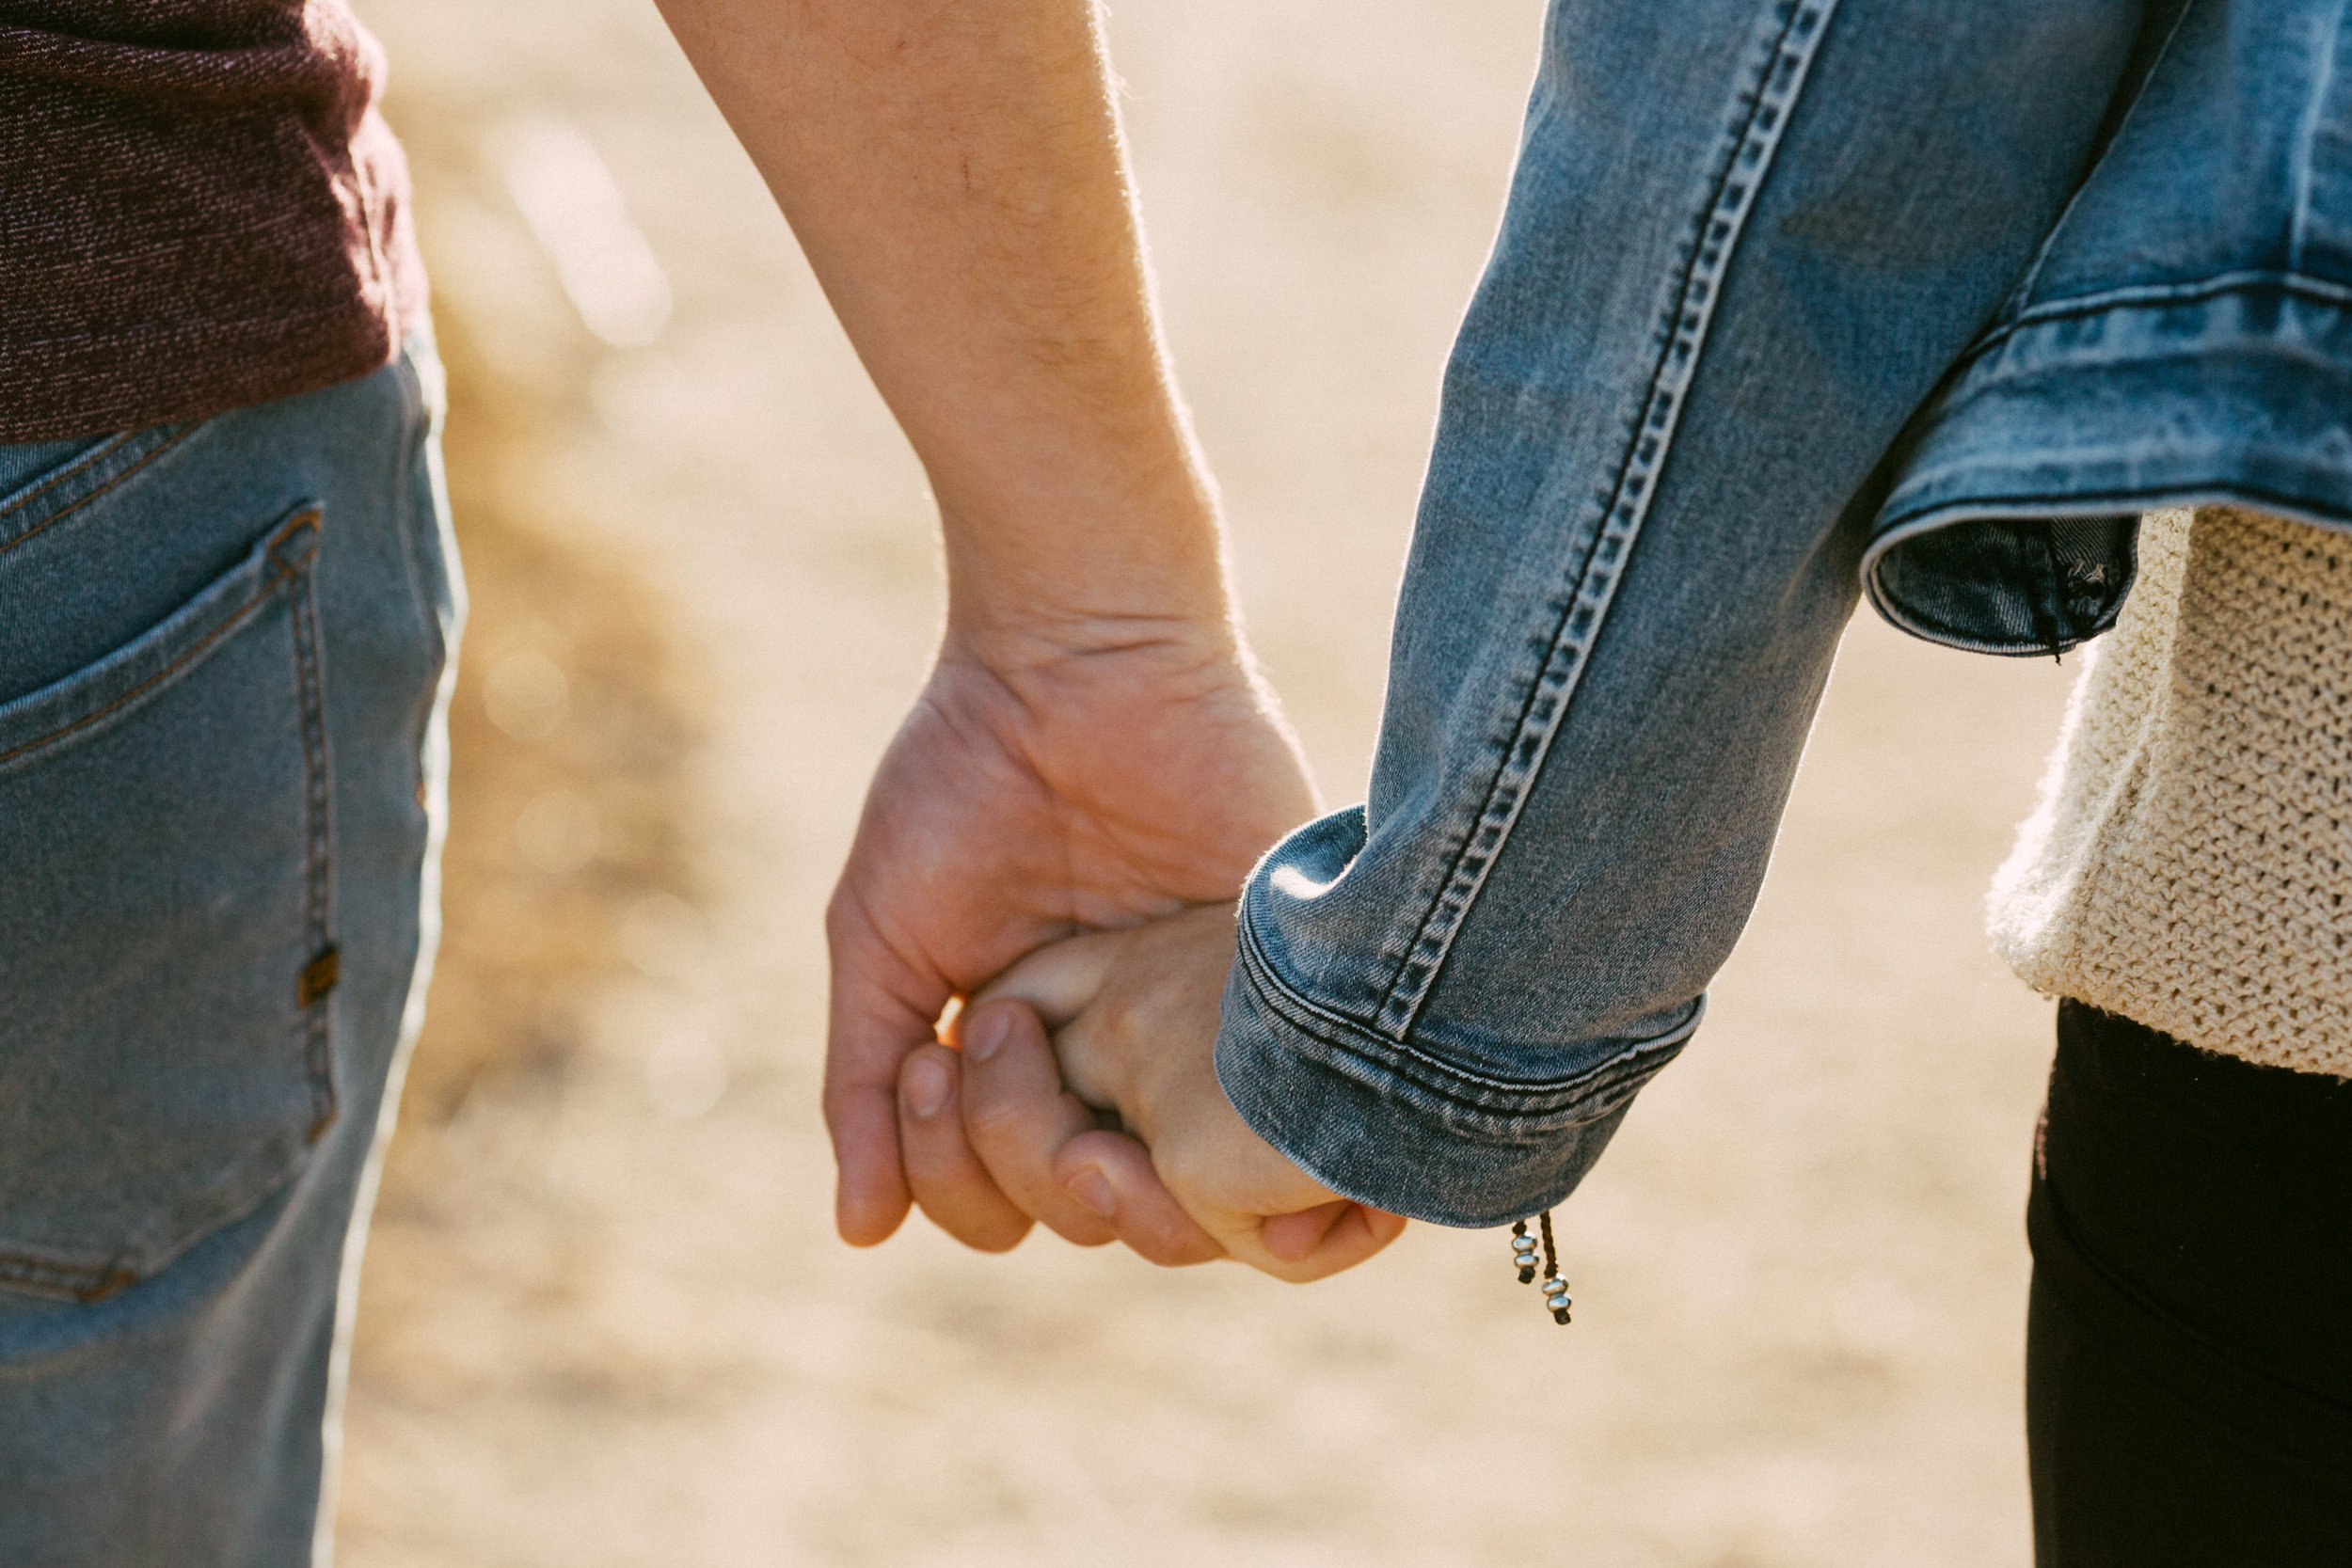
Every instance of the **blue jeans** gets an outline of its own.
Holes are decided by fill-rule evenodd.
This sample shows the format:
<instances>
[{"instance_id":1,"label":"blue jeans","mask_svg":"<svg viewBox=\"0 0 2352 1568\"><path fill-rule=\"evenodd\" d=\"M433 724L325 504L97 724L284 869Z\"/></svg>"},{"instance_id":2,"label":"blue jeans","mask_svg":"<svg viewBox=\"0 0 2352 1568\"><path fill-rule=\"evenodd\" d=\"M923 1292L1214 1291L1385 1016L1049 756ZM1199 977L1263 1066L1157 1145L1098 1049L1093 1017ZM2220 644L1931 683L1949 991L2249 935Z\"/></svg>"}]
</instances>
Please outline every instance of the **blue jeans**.
<instances>
[{"instance_id":1,"label":"blue jeans","mask_svg":"<svg viewBox=\"0 0 2352 1568\"><path fill-rule=\"evenodd\" d=\"M341 1366L373 1172L421 1004L435 929L432 894L444 796L444 714L462 600L437 473L438 366L421 345L361 381L196 422L89 440L0 448L0 1560L12 1568L308 1564L331 1465Z\"/></svg>"}]
</instances>

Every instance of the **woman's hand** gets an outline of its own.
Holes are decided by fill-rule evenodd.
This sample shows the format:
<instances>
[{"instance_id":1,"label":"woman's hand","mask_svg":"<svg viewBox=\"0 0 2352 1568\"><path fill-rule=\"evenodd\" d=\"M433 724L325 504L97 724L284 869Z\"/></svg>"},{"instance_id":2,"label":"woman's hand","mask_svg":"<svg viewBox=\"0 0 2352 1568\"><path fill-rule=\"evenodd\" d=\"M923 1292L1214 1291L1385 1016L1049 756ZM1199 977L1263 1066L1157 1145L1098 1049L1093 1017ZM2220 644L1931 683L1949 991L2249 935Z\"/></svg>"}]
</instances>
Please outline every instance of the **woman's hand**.
<instances>
[{"instance_id":1,"label":"woman's hand","mask_svg":"<svg viewBox=\"0 0 2352 1568\"><path fill-rule=\"evenodd\" d=\"M1077 937L1034 954L984 990L961 1019L961 1054L932 1045L909 1059L902 1085L908 1167L927 1212L964 1239L1023 1231L1031 1217L1085 1244L1118 1238L1152 1261L1176 1264L1231 1256L1282 1279L1304 1282L1337 1273L1372 1256L1403 1231L1404 1219L1346 1200L1309 1177L1242 1121L1217 1084L1213 1057L1220 1001L1235 943L1231 906L1190 909L1125 931ZM1096 1111L1114 1112L1125 1132L1100 1128Z\"/></svg>"}]
</instances>

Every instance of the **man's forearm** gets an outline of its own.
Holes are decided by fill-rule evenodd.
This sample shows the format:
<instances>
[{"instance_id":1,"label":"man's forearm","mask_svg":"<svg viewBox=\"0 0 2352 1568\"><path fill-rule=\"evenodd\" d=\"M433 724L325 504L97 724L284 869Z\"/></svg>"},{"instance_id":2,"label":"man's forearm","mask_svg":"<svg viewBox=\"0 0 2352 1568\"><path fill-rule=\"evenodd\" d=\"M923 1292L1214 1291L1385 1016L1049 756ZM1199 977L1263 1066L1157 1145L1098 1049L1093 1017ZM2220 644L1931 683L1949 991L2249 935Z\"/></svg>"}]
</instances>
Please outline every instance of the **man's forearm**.
<instances>
[{"instance_id":1,"label":"man's forearm","mask_svg":"<svg viewBox=\"0 0 2352 1568\"><path fill-rule=\"evenodd\" d=\"M658 0L674 31L772 189L863 359L929 470L947 536L951 627L1119 638L1171 619L1220 622L1227 609L1215 506L1164 363L1093 0Z\"/></svg>"}]
</instances>

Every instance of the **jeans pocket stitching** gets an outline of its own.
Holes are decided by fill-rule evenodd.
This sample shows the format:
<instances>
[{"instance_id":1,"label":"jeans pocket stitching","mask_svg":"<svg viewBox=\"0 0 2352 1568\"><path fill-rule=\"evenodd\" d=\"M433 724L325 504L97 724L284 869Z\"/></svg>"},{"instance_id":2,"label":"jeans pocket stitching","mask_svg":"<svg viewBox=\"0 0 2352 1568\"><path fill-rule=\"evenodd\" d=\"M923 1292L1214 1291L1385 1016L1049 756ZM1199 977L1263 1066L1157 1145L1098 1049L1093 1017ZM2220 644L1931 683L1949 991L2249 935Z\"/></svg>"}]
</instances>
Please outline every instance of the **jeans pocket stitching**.
<instances>
[{"instance_id":1,"label":"jeans pocket stitching","mask_svg":"<svg viewBox=\"0 0 2352 1568\"><path fill-rule=\"evenodd\" d=\"M266 602L278 584L300 573L304 561L287 562L278 551L281 544L305 528L316 530L321 518L316 509L306 509L289 519L271 536L270 546L275 569L256 588L252 595L163 668L103 705L50 732L24 741L0 753L0 767L12 763L100 723L133 704L170 684L201 659L223 640L243 626Z\"/></svg>"},{"instance_id":2,"label":"jeans pocket stitching","mask_svg":"<svg viewBox=\"0 0 2352 1568\"><path fill-rule=\"evenodd\" d=\"M199 426L190 424L167 429L153 445L86 493L76 496L13 536L0 540L0 555L4 555L120 486L189 436ZM60 472L39 483L33 490L0 507L0 519L13 515L58 486L86 475L138 440L136 433L103 444Z\"/></svg>"},{"instance_id":3,"label":"jeans pocket stitching","mask_svg":"<svg viewBox=\"0 0 2352 1568\"><path fill-rule=\"evenodd\" d=\"M281 589L287 595L296 709L303 756L306 962L297 983L312 1114L307 1126L262 1139L194 1189L204 1196L205 1225L190 1234L185 1201L164 1206L121 1239L106 1261L87 1264L19 1244L0 1249L0 1285L87 1303L103 1300L154 1272L197 1238L243 1217L282 1184L340 1116L332 1056L331 999L338 964L331 921L331 770L326 724L323 649L312 581L324 520L320 507L307 504L284 519L261 543L270 569L241 601L215 612L215 624L161 667L99 706L0 754L0 767L92 729L173 684L257 615Z\"/></svg>"},{"instance_id":4,"label":"jeans pocket stitching","mask_svg":"<svg viewBox=\"0 0 2352 1568\"><path fill-rule=\"evenodd\" d=\"M323 657L310 575L303 569L315 555L315 544L294 565L284 563L273 540L273 560L279 560L287 578L306 783L306 964L298 983L313 1101L313 1118L305 1141L314 1146L339 1118L339 1099L334 1079L330 1033L332 990L338 964L331 922L331 772L325 719ZM314 508L297 515L278 536L288 542L307 521L315 541L321 515Z\"/></svg>"}]
</instances>

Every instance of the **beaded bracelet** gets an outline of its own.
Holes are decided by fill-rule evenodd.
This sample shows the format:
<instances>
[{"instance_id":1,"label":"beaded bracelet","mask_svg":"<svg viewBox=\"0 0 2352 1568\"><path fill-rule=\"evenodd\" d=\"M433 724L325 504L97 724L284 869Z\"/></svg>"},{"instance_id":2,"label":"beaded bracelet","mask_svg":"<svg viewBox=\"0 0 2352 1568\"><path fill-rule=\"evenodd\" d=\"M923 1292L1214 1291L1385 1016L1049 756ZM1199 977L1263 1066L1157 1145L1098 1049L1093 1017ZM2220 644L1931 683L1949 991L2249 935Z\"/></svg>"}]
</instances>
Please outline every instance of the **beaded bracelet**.
<instances>
[{"instance_id":1,"label":"beaded bracelet","mask_svg":"<svg viewBox=\"0 0 2352 1568\"><path fill-rule=\"evenodd\" d=\"M1548 1209L1539 1216L1544 1274L1541 1291L1556 1323L1566 1324L1571 1322L1572 1296L1558 1263L1550 1212ZM1521 1219L1512 1225L1512 1250L1520 1284L1535 1282L1537 1266L1535 1240L1529 1236L1527 1221Z\"/></svg>"}]
</instances>

